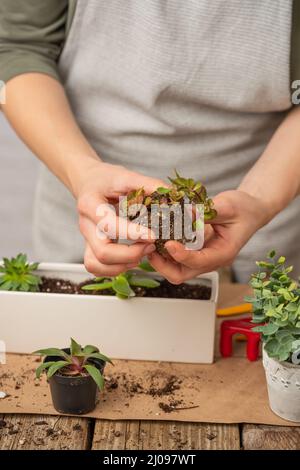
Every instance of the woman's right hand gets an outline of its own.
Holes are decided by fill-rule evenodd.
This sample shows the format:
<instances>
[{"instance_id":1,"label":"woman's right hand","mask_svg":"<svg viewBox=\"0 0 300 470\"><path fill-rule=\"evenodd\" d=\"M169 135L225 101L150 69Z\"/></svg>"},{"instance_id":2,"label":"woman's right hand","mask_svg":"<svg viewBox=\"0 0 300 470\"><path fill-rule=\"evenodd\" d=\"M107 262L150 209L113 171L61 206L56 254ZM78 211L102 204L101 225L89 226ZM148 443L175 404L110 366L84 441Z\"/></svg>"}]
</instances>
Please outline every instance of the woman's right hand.
<instances>
[{"instance_id":1,"label":"woman's right hand","mask_svg":"<svg viewBox=\"0 0 300 470\"><path fill-rule=\"evenodd\" d=\"M87 270L96 276L114 276L138 265L141 259L155 250L153 233L145 227L129 222L118 215L111 205L119 203L119 197L127 194L130 190L143 187L148 194L154 191L157 187L165 184L163 181L145 176L128 170L123 167L109 164L93 159L73 187L73 192L77 200L77 205L79 216L79 224L80 230L86 241L86 247L84 261ZM136 242L132 244L116 243L117 239L130 239Z\"/></svg>"}]
</instances>

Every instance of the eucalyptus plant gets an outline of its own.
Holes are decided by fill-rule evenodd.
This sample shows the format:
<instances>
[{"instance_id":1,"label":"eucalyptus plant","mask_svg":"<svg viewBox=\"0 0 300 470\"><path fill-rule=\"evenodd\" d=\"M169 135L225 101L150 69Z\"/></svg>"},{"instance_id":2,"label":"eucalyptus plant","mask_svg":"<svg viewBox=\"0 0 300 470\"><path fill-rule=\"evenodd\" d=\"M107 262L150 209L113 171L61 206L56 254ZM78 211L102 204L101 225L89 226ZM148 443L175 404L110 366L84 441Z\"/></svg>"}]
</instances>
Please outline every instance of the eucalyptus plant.
<instances>
[{"instance_id":1,"label":"eucalyptus plant","mask_svg":"<svg viewBox=\"0 0 300 470\"><path fill-rule=\"evenodd\" d=\"M42 372L47 371L47 379L51 378L56 373L60 371L69 376L77 376L87 372L94 380L101 391L104 387L104 379L98 368L92 362L93 359L98 359L104 362L112 363L111 359L99 352L97 347L90 345L83 347L72 338L71 337L70 354L61 349L55 348L42 349L34 352L33 354L43 356L56 356L62 359L58 361L51 361L43 362L36 370L36 377L40 378Z\"/></svg>"},{"instance_id":2,"label":"eucalyptus plant","mask_svg":"<svg viewBox=\"0 0 300 470\"><path fill-rule=\"evenodd\" d=\"M35 292L39 290L39 285L41 281L40 277L34 273L38 268L38 263L34 263L30 264L27 259L27 255L20 253L15 257L9 258L3 258L3 263L0 267L0 290L15 291Z\"/></svg>"},{"instance_id":3,"label":"eucalyptus plant","mask_svg":"<svg viewBox=\"0 0 300 470\"><path fill-rule=\"evenodd\" d=\"M287 361L291 362L293 354L300 349L300 287L299 282L291 278L290 274L293 270L293 266L286 266L285 259L283 256L277 257L275 251L271 251L268 256L266 261L260 261L256 263L259 268L258 272L252 275L250 283L253 289L253 297L246 297L246 300L252 303L253 309L253 323L263 323L253 328L253 331L262 333L262 340L266 351L269 356L280 361Z\"/></svg>"},{"instance_id":4,"label":"eucalyptus plant","mask_svg":"<svg viewBox=\"0 0 300 470\"><path fill-rule=\"evenodd\" d=\"M127 299L133 297L136 295L132 287L155 288L160 285L159 281L143 276L139 275L131 271L127 271L129 272L122 273L117 276L113 277L97 277L92 284L82 286L82 290L88 291L92 291L111 290L112 294L115 294L118 298L123 299ZM144 264L144 270L150 271L148 265Z\"/></svg>"}]
</instances>

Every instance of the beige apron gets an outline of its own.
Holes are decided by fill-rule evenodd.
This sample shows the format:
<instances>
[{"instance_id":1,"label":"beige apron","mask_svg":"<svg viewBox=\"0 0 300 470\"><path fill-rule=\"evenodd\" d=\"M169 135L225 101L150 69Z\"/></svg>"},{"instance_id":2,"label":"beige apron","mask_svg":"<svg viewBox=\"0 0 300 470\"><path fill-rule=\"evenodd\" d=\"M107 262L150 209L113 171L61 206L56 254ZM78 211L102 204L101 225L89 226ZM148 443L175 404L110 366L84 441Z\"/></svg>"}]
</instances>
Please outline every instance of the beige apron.
<instances>
[{"instance_id":1,"label":"beige apron","mask_svg":"<svg viewBox=\"0 0 300 470\"><path fill-rule=\"evenodd\" d=\"M290 108L290 48L292 0L227 0L185 0L88 0L79 0L69 35L60 59L59 66L72 107L81 128L103 160L122 165L148 175L165 178L172 173L175 166L184 176L194 176L207 184L210 194L237 187L241 179L260 156L272 135ZM43 168L37 194L35 229L35 245L39 259L62 261L80 261L83 255L83 241L78 231L75 203L64 187L47 170ZM300 256L297 252L296 241L300 229L298 221L300 202L296 200L292 205L254 236L238 257L234 266L235 275L239 281L246 281L254 266L254 260L263 256L272 246L292 259L300 272Z\"/></svg>"}]
</instances>

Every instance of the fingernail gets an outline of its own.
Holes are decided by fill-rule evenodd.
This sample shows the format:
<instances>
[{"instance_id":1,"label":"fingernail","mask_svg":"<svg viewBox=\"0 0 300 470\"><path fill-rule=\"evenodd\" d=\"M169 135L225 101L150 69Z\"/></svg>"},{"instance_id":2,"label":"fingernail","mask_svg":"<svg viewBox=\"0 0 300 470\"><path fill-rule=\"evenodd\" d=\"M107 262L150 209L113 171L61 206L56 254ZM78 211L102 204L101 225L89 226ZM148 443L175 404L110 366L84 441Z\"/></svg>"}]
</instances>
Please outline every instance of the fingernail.
<instances>
[{"instance_id":1,"label":"fingernail","mask_svg":"<svg viewBox=\"0 0 300 470\"><path fill-rule=\"evenodd\" d=\"M167 247L168 252L172 255L175 255L176 253L176 248L173 246L169 246L171 247Z\"/></svg>"},{"instance_id":2,"label":"fingernail","mask_svg":"<svg viewBox=\"0 0 300 470\"><path fill-rule=\"evenodd\" d=\"M145 255L149 255L149 254L154 252L156 248L154 244L150 244L152 245L147 246L144 251L143 254Z\"/></svg>"}]
</instances>

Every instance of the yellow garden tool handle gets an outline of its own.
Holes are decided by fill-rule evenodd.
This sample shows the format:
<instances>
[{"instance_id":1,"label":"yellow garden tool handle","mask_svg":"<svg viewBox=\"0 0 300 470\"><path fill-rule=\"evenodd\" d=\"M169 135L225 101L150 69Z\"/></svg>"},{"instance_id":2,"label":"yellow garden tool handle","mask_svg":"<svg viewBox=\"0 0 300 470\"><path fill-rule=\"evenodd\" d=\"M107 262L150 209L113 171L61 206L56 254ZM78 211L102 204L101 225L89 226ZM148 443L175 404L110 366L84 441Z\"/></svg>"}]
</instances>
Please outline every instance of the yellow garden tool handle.
<instances>
[{"instance_id":1,"label":"yellow garden tool handle","mask_svg":"<svg viewBox=\"0 0 300 470\"><path fill-rule=\"evenodd\" d=\"M252 311L252 305L249 303L246 303L226 308L217 309L217 316L226 316L237 315L245 313L251 313Z\"/></svg>"}]
</instances>

